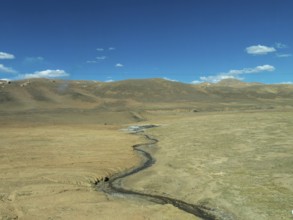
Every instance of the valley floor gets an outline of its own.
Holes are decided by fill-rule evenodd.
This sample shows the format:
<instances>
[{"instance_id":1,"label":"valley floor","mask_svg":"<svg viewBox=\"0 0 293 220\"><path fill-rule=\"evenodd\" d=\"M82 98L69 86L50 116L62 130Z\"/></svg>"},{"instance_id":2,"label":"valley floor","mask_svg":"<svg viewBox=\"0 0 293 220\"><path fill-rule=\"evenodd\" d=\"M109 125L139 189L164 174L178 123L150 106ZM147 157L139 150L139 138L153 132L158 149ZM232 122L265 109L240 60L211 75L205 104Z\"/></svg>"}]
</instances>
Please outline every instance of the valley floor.
<instances>
[{"instance_id":1,"label":"valley floor","mask_svg":"<svg viewBox=\"0 0 293 220\"><path fill-rule=\"evenodd\" d=\"M96 180L135 166L140 162L140 157L133 152L131 145L146 142L142 137L125 133L119 129L135 124L157 124L161 126L145 131L160 141L151 151L156 160L156 164L146 170L124 179L123 186L137 191L176 198L194 204L203 204L216 210L233 214L238 219L288 219L292 216L293 192L292 158L293 152L293 116L292 112L265 111L243 112L212 112L208 113L162 112L146 112L142 115L149 121L136 123L125 120L117 125L104 124L105 118L94 117L83 122L82 117L75 119L66 114L59 123L47 116L31 119L20 120L21 116L13 117L1 117L0 136L0 219L198 219L170 205L159 205L141 199L121 196L111 196L95 190L93 186Z\"/></svg>"}]
</instances>

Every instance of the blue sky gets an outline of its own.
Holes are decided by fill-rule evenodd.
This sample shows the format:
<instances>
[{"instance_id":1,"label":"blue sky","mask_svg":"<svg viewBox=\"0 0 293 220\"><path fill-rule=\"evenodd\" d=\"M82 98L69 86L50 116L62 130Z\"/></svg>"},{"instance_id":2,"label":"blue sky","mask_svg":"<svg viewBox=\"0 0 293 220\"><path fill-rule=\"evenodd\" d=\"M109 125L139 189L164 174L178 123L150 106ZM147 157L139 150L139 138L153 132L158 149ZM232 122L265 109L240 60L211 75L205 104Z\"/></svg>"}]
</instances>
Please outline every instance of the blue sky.
<instances>
[{"instance_id":1,"label":"blue sky","mask_svg":"<svg viewBox=\"0 0 293 220\"><path fill-rule=\"evenodd\" d=\"M266 83L272 83L293 82L293 0L130 0L82 0L78 1L66 0L0 0L0 79L19 79L39 77L81 80L113 81L134 78L164 78L188 83L217 82L222 79L231 78L241 79L248 82L255 81Z\"/></svg>"}]
</instances>

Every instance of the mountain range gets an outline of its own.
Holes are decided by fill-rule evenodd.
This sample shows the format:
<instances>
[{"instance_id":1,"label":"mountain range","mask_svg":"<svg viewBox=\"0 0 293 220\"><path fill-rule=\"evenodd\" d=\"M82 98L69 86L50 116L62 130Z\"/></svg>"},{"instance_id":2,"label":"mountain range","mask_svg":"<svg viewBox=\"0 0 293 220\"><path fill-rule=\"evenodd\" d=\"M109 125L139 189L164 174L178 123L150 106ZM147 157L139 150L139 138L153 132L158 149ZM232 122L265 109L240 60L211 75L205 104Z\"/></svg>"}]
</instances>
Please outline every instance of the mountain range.
<instances>
[{"instance_id":1,"label":"mountain range","mask_svg":"<svg viewBox=\"0 0 293 220\"><path fill-rule=\"evenodd\" d=\"M248 83L233 79L228 79L215 83L188 84L161 79L133 79L121 81L108 82L68 80L36 79L22 80L9 82L5 81L0 81L0 111L5 112L9 111L18 112L32 110L76 109L93 109L99 111L119 111L137 109L143 110L172 109L195 109L195 111L218 111L241 108L241 109L276 108L293 108L293 85L287 84L274 84Z\"/></svg>"}]
</instances>

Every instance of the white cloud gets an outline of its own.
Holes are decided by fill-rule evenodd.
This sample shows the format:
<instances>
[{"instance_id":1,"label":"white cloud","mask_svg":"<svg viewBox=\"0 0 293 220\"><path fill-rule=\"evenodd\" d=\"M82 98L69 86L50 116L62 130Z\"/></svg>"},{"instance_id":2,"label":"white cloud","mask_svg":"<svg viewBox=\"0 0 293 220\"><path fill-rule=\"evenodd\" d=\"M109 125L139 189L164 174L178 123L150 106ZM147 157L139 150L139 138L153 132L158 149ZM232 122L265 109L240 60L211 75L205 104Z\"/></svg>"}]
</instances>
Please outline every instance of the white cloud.
<instances>
[{"instance_id":1,"label":"white cloud","mask_svg":"<svg viewBox=\"0 0 293 220\"><path fill-rule=\"evenodd\" d=\"M246 74L251 74L263 72L271 72L275 70L275 67L270 65L261 65L263 66L259 66L252 68L245 68L238 70L231 70L225 73L219 73L218 75L210 76L204 76L200 77L200 81L196 80L191 83L196 83L207 82L216 83L222 80L227 79L244 79L240 76Z\"/></svg>"},{"instance_id":2,"label":"white cloud","mask_svg":"<svg viewBox=\"0 0 293 220\"><path fill-rule=\"evenodd\" d=\"M108 49L109 51L116 50L116 48L114 47L109 47Z\"/></svg>"},{"instance_id":3,"label":"white cloud","mask_svg":"<svg viewBox=\"0 0 293 220\"><path fill-rule=\"evenodd\" d=\"M96 50L101 52L104 51L104 48L97 48Z\"/></svg>"},{"instance_id":4,"label":"white cloud","mask_svg":"<svg viewBox=\"0 0 293 220\"><path fill-rule=\"evenodd\" d=\"M108 57L104 56L100 56L95 58L98 60L104 60Z\"/></svg>"},{"instance_id":5,"label":"white cloud","mask_svg":"<svg viewBox=\"0 0 293 220\"><path fill-rule=\"evenodd\" d=\"M98 62L106 59L108 58L105 56L99 56L95 58L97 59L95 60L89 60L85 62L91 64L98 63L100 63Z\"/></svg>"},{"instance_id":6,"label":"white cloud","mask_svg":"<svg viewBox=\"0 0 293 220\"><path fill-rule=\"evenodd\" d=\"M124 65L120 63L118 63L114 66L119 67L123 67Z\"/></svg>"},{"instance_id":7,"label":"white cloud","mask_svg":"<svg viewBox=\"0 0 293 220\"><path fill-rule=\"evenodd\" d=\"M107 79L108 80L103 81L107 83L114 82L116 80L113 80L112 76L108 76Z\"/></svg>"},{"instance_id":8,"label":"white cloud","mask_svg":"<svg viewBox=\"0 0 293 220\"><path fill-rule=\"evenodd\" d=\"M246 52L249 54L256 55L265 55L272 52L276 52L276 49L274 47L270 47L262 45L252 45L254 46L250 46L246 48Z\"/></svg>"},{"instance_id":9,"label":"white cloud","mask_svg":"<svg viewBox=\"0 0 293 220\"><path fill-rule=\"evenodd\" d=\"M63 70L58 70L60 69L54 70L49 70L48 68L48 70L33 72L35 73L22 74L24 75L19 75L19 78L29 79L30 78L56 78L69 76L69 74Z\"/></svg>"},{"instance_id":10,"label":"white cloud","mask_svg":"<svg viewBox=\"0 0 293 220\"><path fill-rule=\"evenodd\" d=\"M175 82L178 82L178 80L171 79L167 77L163 77L164 80Z\"/></svg>"},{"instance_id":11,"label":"white cloud","mask_svg":"<svg viewBox=\"0 0 293 220\"><path fill-rule=\"evenodd\" d=\"M281 82L280 84L291 84L289 85L293 84L293 82L289 81L285 82Z\"/></svg>"},{"instance_id":12,"label":"white cloud","mask_svg":"<svg viewBox=\"0 0 293 220\"><path fill-rule=\"evenodd\" d=\"M275 67L270 65L261 65L263 66L258 66L254 68L249 68L243 69L243 73L240 74L251 73L255 73L267 71L271 72L275 70Z\"/></svg>"},{"instance_id":13,"label":"white cloud","mask_svg":"<svg viewBox=\"0 0 293 220\"><path fill-rule=\"evenodd\" d=\"M1 78L0 81L4 81L8 82L12 80L5 78Z\"/></svg>"},{"instance_id":14,"label":"white cloud","mask_svg":"<svg viewBox=\"0 0 293 220\"><path fill-rule=\"evenodd\" d=\"M97 61L96 61L89 60L85 62L88 63L92 63L90 64L94 63L97 63Z\"/></svg>"},{"instance_id":15,"label":"white cloud","mask_svg":"<svg viewBox=\"0 0 293 220\"><path fill-rule=\"evenodd\" d=\"M0 59L13 59L16 57L12 54L6 53L4 52L0 52Z\"/></svg>"},{"instance_id":16,"label":"white cloud","mask_svg":"<svg viewBox=\"0 0 293 220\"><path fill-rule=\"evenodd\" d=\"M44 58L40 56L36 57L27 57L24 59L24 63L30 64L35 63L40 63L44 61Z\"/></svg>"},{"instance_id":17,"label":"white cloud","mask_svg":"<svg viewBox=\"0 0 293 220\"><path fill-rule=\"evenodd\" d=\"M197 83L201 82L204 82L216 83L222 80L227 79L241 79L241 78L236 76L230 75L219 74L219 75L214 76L210 76L204 77L206 76L200 77L200 80L202 80Z\"/></svg>"},{"instance_id":18,"label":"white cloud","mask_svg":"<svg viewBox=\"0 0 293 220\"><path fill-rule=\"evenodd\" d=\"M17 73L17 71L9 67L7 67L2 64L0 64L0 72L5 73Z\"/></svg>"},{"instance_id":19,"label":"white cloud","mask_svg":"<svg viewBox=\"0 0 293 220\"><path fill-rule=\"evenodd\" d=\"M95 60L89 60L85 62L88 63L92 63L90 64L96 63L100 63L98 62L106 59L108 58L105 56L99 56L95 58L97 59Z\"/></svg>"},{"instance_id":20,"label":"white cloud","mask_svg":"<svg viewBox=\"0 0 293 220\"><path fill-rule=\"evenodd\" d=\"M278 42L276 44L275 42L275 47L279 49L289 48L288 47L288 46L282 43Z\"/></svg>"},{"instance_id":21,"label":"white cloud","mask_svg":"<svg viewBox=\"0 0 293 220\"><path fill-rule=\"evenodd\" d=\"M293 55L291 54L276 54L277 57L282 58L290 57Z\"/></svg>"},{"instance_id":22,"label":"white cloud","mask_svg":"<svg viewBox=\"0 0 293 220\"><path fill-rule=\"evenodd\" d=\"M192 83L190 84L198 84L203 82L199 80L194 80L190 82Z\"/></svg>"}]
</instances>

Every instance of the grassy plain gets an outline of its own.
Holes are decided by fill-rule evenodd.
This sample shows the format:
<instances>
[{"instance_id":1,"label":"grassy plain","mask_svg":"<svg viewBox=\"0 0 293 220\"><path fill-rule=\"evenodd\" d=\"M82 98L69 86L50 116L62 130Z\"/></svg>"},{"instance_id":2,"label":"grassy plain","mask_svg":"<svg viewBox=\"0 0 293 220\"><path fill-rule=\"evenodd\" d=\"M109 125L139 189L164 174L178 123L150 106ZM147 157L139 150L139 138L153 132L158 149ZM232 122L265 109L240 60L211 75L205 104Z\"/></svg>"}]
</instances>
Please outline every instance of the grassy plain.
<instances>
[{"instance_id":1,"label":"grassy plain","mask_svg":"<svg viewBox=\"0 0 293 220\"><path fill-rule=\"evenodd\" d=\"M254 111L256 112L237 112L178 114L165 118L162 114L160 121L158 116L153 117L153 121L163 126L147 131L147 133L153 135L160 141L157 149L153 150L153 154L157 161L155 165L149 169L128 178L124 183L126 187L154 194L161 194L177 198L192 203L201 203L217 209L232 213L239 219L254 219L263 220L288 219L292 218L293 190L293 177L292 173L293 163L293 150L292 146L293 140L293 112Z\"/></svg>"},{"instance_id":2,"label":"grassy plain","mask_svg":"<svg viewBox=\"0 0 293 220\"><path fill-rule=\"evenodd\" d=\"M148 149L157 160L153 166L122 181L123 186L142 192L167 196L195 204L201 203L215 210L231 213L238 219L255 219L259 220L292 219L293 189L293 147L293 89L292 85L269 85L228 80L215 84L204 84L191 85L159 79L130 80L107 83L88 81L73 81L36 79L1 84L0 91L0 219L198 219L170 205L159 205L134 197L117 195L111 196L95 190L93 186L94 181L137 165L141 159L133 151L131 145L147 141L141 137L124 133L119 129L136 124L158 124L160 127L145 131L159 140L158 146Z\"/></svg>"},{"instance_id":3,"label":"grassy plain","mask_svg":"<svg viewBox=\"0 0 293 220\"><path fill-rule=\"evenodd\" d=\"M110 197L101 192L95 191L92 185L94 181L134 166L139 163L140 158L132 151L131 145L144 141L139 137L121 132L122 125L104 125L105 117L97 117L79 114L79 118L69 114L47 114L6 115L1 117L0 138L0 219L112 219L195 219L191 215L183 213L179 210L169 205L161 206L141 200L138 201L119 197ZM118 122L125 121L123 116ZM108 121L114 120L114 114L111 120L109 116Z\"/></svg>"},{"instance_id":4,"label":"grassy plain","mask_svg":"<svg viewBox=\"0 0 293 220\"><path fill-rule=\"evenodd\" d=\"M148 193L172 197L191 203L203 203L213 208L234 214L239 219L290 219L293 201L292 149L293 115L291 111L284 112L271 111L195 113L178 112L166 113L159 111L144 114L149 123L159 124L162 126L146 131L158 139L159 143L151 151L156 159L156 164L150 168L126 179L122 182L125 187ZM132 150L131 145L145 141L141 137L124 133L120 129L134 123L126 123L122 117L119 125L103 125L104 117L91 117L92 123L86 117L75 118L65 113L59 120L49 115L38 115L30 122L22 116L1 118L0 137L0 171L1 175L0 194L0 219L132 219L197 219L169 205L159 205L131 197L109 196L94 190L93 182L97 179L122 171L139 163L140 159Z\"/></svg>"}]
</instances>

